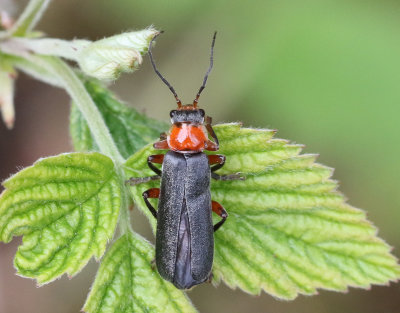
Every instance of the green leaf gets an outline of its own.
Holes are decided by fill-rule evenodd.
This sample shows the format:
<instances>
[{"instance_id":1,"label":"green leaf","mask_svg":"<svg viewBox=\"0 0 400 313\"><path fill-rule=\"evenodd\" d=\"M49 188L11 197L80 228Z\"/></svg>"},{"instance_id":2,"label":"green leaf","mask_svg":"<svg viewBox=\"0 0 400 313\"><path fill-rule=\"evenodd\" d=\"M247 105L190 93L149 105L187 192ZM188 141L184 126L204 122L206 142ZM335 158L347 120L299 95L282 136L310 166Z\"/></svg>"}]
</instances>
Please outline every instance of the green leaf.
<instances>
[{"instance_id":1,"label":"green leaf","mask_svg":"<svg viewBox=\"0 0 400 313\"><path fill-rule=\"evenodd\" d=\"M273 139L274 131L269 130L242 128L237 124L215 125L215 130L219 138L221 147L218 152L227 156L226 165L218 172L222 174L241 172L248 178L243 181L212 181L212 198L222 204L229 213L228 219L221 229L215 233L215 255L213 271L215 281L224 280L227 285L232 288L238 287L252 294L259 294L262 290L276 297L284 299L293 299L299 294L314 294L317 288L322 288L344 292L348 286L367 288L372 284L384 284L399 278L400 268L388 245L376 236L376 229L366 219L364 212L345 203L344 197L336 190L338 184L330 178L333 172L330 168L314 163L316 156L308 154L300 155L302 147L280 139ZM131 157L126 164L126 170L129 176L139 177L153 175L147 168L146 157L156 152L148 146ZM139 207L154 222L141 197L141 193L148 188L158 186L159 181L132 187L132 193Z\"/></svg>"},{"instance_id":2,"label":"green leaf","mask_svg":"<svg viewBox=\"0 0 400 313\"><path fill-rule=\"evenodd\" d=\"M154 247L138 235L130 234L125 234L114 243L103 259L95 281L83 310L89 313L128 313L132 312L173 313L185 313L196 312L190 301L183 292L177 289L171 284L160 277L156 269L152 267L151 262L154 258Z\"/></svg>"},{"instance_id":3,"label":"green leaf","mask_svg":"<svg viewBox=\"0 0 400 313\"><path fill-rule=\"evenodd\" d=\"M6 188L0 198L0 239L5 242L9 242L13 236L23 235L23 243L18 249L14 262L20 276L36 278L39 284L50 282L65 273L71 276L80 271L93 255L98 259L103 255L108 240L112 238L117 220L120 207L120 189L112 161L107 157L98 153L73 153L61 155L40 160L33 165L21 171L3 183Z\"/></svg>"},{"instance_id":4,"label":"green leaf","mask_svg":"<svg viewBox=\"0 0 400 313\"><path fill-rule=\"evenodd\" d=\"M159 137L160 133L167 129L169 125L147 117L143 114L138 113L135 109L128 107L115 98L113 94L99 83L93 80L86 80L85 86L101 113L122 156L127 158L145 145ZM97 147L85 120L76 105L72 105L70 121L70 131L73 141L74 146L77 151L98 151Z\"/></svg>"}]
</instances>

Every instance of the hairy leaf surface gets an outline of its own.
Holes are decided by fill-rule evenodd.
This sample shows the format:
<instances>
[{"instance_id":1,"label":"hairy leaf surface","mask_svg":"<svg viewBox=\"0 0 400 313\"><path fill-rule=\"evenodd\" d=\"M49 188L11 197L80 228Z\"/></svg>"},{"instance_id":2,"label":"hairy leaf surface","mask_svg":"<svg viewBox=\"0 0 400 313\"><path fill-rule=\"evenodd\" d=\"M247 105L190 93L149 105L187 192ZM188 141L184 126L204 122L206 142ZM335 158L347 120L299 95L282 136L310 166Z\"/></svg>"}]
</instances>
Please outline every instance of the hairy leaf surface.
<instances>
[{"instance_id":1,"label":"hairy leaf surface","mask_svg":"<svg viewBox=\"0 0 400 313\"><path fill-rule=\"evenodd\" d=\"M160 277L155 268L152 268L151 262L154 258L154 248L146 241L138 235L130 234L125 234L114 243L102 261L101 265L84 308L84 311L88 313L128 313L133 312L172 313L187 313L196 312L190 301L183 292L177 289L171 284Z\"/></svg>"},{"instance_id":2,"label":"hairy leaf surface","mask_svg":"<svg viewBox=\"0 0 400 313\"><path fill-rule=\"evenodd\" d=\"M13 236L23 235L23 243L18 249L14 262L19 274L26 277L36 278L39 284L50 282L65 273L71 276L80 271L93 255L98 259L103 255L107 241L112 238L117 220L120 207L120 189L114 170L113 162L107 157L98 153L71 153L48 158L37 161L34 165L19 172L3 183L5 189L0 198L0 239L5 242L9 242Z\"/></svg>"},{"instance_id":3,"label":"hairy leaf surface","mask_svg":"<svg viewBox=\"0 0 400 313\"><path fill-rule=\"evenodd\" d=\"M128 107L120 101L116 99L113 94L99 83L93 80L85 80L85 87L100 111L120 152L123 157L127 158L145 145L159 137L160 133L166 130L168 126L166 124L147 117L143 114L138 113L135 109ZM97 151L99 150L93 138L86 122L84 118L74 103L71 108L70 125L70 131L74 146L76 151Z\"/></svg>"},{"instance_id":4,"label":"hairy leaf surface","mask_svg":"<svg viewBox=\"0 0 400 313\"><path fill-rule=\"evenodd\" d=\"M218 173L223 174L241 172L247 179L243 181L212 181L212 198L222 204L229 213L228 221L215 234L215 255L213 271L215 282L222 280L232 288L238 287L252 294L259 294L262 290L276 297L293 300L298 294L313 294L319 288L343 291L349 286L366 288L373 284L384 284L399 278L400 268L388 245L376 236L376 230L371 223L367 221L364 212L347 204L343 196L336 190L338 184L331 179L332 170L315 162L316 155L300 154L302 147L280 139L273 139L274 131L269 130L242 128L237 124L223 124L214 127L220 141L220 149L218 153L226 155L226 164ZM147 168L146 156L157 153L148 145L129 159L126 164L128 176L137 177L155 175ZM141 194L146 189L159 186L158 181L132 187L132 192L139 208L147 215L154 225L155 221L144 204Z\"/></svg>"}]
</instances>

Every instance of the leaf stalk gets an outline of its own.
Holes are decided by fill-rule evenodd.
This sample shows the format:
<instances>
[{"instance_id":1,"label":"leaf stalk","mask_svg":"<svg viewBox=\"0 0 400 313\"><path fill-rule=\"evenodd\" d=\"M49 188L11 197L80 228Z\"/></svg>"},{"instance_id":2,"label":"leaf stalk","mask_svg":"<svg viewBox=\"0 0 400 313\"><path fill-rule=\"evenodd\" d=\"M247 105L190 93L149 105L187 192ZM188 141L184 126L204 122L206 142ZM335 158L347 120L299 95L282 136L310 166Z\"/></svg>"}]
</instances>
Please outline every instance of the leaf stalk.
<instances>
[{"instance_id":1,"label":"leaf stalk","mask_svg":"<svg viewBox=\"0 0 400 313\"><path fill-rule=\"evenodd\" d=\"M28 4L23 12L15 23L10 29L8 33L11 36L22 36L34 28L39 21L45 11L51 0L31 0Z\"/></svg>"}]
</instances>

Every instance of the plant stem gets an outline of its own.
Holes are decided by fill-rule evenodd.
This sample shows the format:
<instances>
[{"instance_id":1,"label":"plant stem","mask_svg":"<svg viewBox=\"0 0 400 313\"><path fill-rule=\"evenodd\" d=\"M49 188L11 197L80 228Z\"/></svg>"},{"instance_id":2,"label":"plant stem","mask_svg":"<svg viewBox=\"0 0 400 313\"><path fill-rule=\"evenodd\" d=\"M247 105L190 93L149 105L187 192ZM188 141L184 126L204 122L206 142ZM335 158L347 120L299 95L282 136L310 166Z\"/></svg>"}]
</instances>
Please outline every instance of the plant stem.
<instances>
[{"instance_id":1,"label":"plant stem","mask_svg":"<svg viewBox=\"0 0 400 313\"><path fill-rule=\"evenodd\" d=\"M127 189L129 188L125 183L125 178L124 171L122 167L117 167L117 171L119 178L120 187L122 192L121 193L121 207L119 219L119 226L121 234L125 234L133 232L132 231L130 220L130 214L129 210L130 200L130 191Z\"/></svg>"},{"instance_id":2,"label":"plant stem","mask_svg":"<svg viewBox=\"0 0 400 313\"><path fill-rule=\"evenodd\" d=\"M10 61L14 67L38 80L50 85L61 88L64 87L60 83L55 75L44 68L42 64L42 57L33 55L28 55L24 57L15 55L7 54L2 54L0 57Z\"/></svg>"},{"instance_id":3,"label":"plant stem","mask_svg":"<svg viewBox=\"0 0 400 313\"><path fill-rule=\"evenodd\" d=\"M70 60L77 61L78 56L80 51L91 43L91 41L85 40L77 40L69 41L58 39L49 38L37 39L33 39L20 37L18 38L14 37L8 39L2 43L3 49L9 45L12 47L18 47L18 49L25 51L29 51L43 55L49 55L61 57L65 58Z\"/></svg>"},{"instance_id":4,"label":"plant stem","mask_svg":"<svg viewBox=\"0 0 400 313\"><path fill-rule=\"evenodd\" d=\"M86 120L96 142L100 149L100 151L111 158L117 166L121 166L125 161L119 152L107 127L100 113L92 99L87 92L83 84L70 67L57 57L46 57L45 62L46 68L55 75L74 101Z\"/></svg>"},{"instance_id":5,"label":"plant stem","mask_svg":"<svg viewBox=\"0 0 400 313\"><path fill-rule=\"evenodd\" d=\"M33 27L37 24L44 12L51 0L31 0L28 4L23 12L15 23L9 31L9 35L14 36L23 36L27 32L33 29Z\"/></svg>"},{"instance_id":6,"label":"plant stem","mask_svg":"<svg viewBox=\"0 0 400 313\"><path fill-rule=\"evenodd\" d=\"M121 206L119 223L121 234L123 234L131 232L129 209L129 192L125 183L125 176L122 166L125 161L119 152L98 109L89 95L80 79L75 74L71 68L61 60L55 57L37 57L41 59L45 58L45 65L46 69L53 73L61 84L67 91L78 107L85 118L96 142L99 147L101 152L109 156L114 162L119 181L121 192Z\"/></svg>"}]
</instances>

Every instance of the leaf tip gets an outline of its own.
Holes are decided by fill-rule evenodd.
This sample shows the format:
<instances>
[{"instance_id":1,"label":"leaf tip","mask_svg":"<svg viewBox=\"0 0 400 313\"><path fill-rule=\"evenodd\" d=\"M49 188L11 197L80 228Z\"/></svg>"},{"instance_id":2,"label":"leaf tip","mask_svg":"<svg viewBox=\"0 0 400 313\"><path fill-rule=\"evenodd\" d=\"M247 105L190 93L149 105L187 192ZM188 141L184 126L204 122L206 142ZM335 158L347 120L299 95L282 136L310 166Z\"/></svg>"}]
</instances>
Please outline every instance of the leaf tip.
<instances>
[{"instance_id":1,"label":"leaf tip","mask_svg":"<svg viewBox=\"0 0 400 313\"><path fill-rule=\"evenodd\" d=\"M39 288L45 285L45 283L42 283L37 280L36 281L36 288ZM27 277L24 276L20 276L25 278Z\"/></svg>"}]
</instances>

